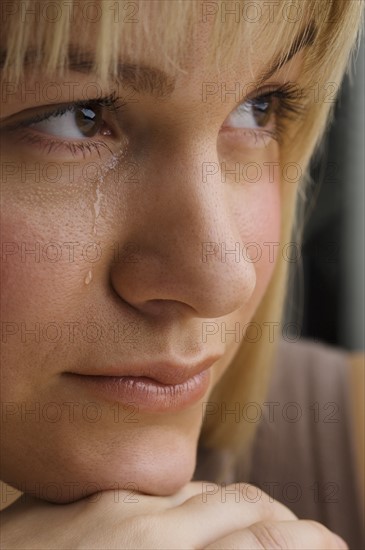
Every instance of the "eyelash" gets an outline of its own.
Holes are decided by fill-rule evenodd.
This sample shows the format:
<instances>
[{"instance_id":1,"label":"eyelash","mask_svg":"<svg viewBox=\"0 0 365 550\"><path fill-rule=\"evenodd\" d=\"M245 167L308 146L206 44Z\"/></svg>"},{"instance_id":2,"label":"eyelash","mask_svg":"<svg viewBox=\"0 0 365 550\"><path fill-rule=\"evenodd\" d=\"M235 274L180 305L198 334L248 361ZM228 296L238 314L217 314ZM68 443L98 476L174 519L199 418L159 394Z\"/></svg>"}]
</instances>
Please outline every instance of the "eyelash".
<instances>
[{"instance_id":1,"label":"eyelash","mask_svg":"<svg viewBox=\"0 0 365 550\"><path fill-rule=\"evenodd\" d=\"M301 115L303 111L303 104L298 101L299 97L303 99L303 94L299 95L299 90L298 86L291 83L286 83L282 85L274 88L270 88L255 96L245 100L252 103L265 99L278 98L278 106L274 111L275 121L274 130L267 130L263 129L259 130L252 129L252 133L256 136L264 134L281 144L283 138L285 127L285 122ZM58 107L56 110L46 113L40 114L7 127L8 130L18 130L22 128L27 128L32 124L44 121L50 118L64 115L68 112L72 112L81 108L89 108L102 107L112 112L121 111L126 107L127 103L120 102L116 94L113 93L108 95L95 98L91 100L74 102L67 105ZM32 134L23 134L18 141L25 141L42 147L48 154L60 148L65 147L74 156L81 153L85 159L87 154L97 153L99 157L103 148L107 149L111 153L110 147L103 141L89 140L85 140L78 142L73 142L66 140L54 139L40 135Z\"/></svg>"},{"instance_id":2,"label":"eyelash","mask_svg":"<svg viewBox=\"0 0 365 550\"><path fill-rule=\"evenodd\" d=\"M14 131L24 128L29 128L30 124L35 124L49 119L53 117L61 116L67 113L76 111L77 109L86 108L92 109L98 107L102 107L112 112L122 111L126 107L127 103L120 102L116 94L114 93L108 95L95 98L91 100L74 102L64 106L61 106L54 110L46 113L40 114L17 123L13 125L7 126L7 130ZM60 148L64 147L74 156L81 153L85 159L87 154L97 153L99 157L103 148L108 150L112 154L110 147L103 141L89 140L85 140L78 142L73 142L68 140L56 139L38 134L23 134L18 141L34 144L42 147L48 154Z\"/></svg>"},{"instance_id":3,"label":"eyelash","mask_svg":"<svg viewBox=\"0 0 365 550\"><path fill-rule=\"evenodd\" d=\"M264 133L281 145L283 140L287 121L300 118L304 115L305 109L304 103L306 96L303 89L300 89L298 85L288 82L276 87L269 88L255 97L248 99L248 101L258 101L264 98L278 98L278 108L274 110L275 120L274 130L268 130L254 131L255 134Z\"/></svg>"}]
</instances>

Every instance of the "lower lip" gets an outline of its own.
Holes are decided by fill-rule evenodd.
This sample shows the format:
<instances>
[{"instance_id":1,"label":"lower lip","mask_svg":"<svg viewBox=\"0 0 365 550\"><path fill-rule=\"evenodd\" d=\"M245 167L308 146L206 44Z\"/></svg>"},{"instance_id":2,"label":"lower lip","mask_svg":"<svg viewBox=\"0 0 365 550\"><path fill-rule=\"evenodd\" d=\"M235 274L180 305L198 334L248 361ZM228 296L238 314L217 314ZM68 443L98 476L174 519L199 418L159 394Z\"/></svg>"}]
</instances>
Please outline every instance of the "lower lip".
<instances>
[{"instance_id":1,"label":"lower lip","mask_svg":"<svg viewBox=\"0 0 365 550\"><path fill-rule=\"evenodd\" d=\"M127 376L123 377L83 375L68 373L66 375L85 387L99 397L108 401L119 402L123 404L133 404L137 406L139 412L168 412L184 410L198 401L202 398L208 389L210 381L210 369L207 369L181 384L171 385L166 385L146 377L139 377Z\"/></svg>"}]
</instances>

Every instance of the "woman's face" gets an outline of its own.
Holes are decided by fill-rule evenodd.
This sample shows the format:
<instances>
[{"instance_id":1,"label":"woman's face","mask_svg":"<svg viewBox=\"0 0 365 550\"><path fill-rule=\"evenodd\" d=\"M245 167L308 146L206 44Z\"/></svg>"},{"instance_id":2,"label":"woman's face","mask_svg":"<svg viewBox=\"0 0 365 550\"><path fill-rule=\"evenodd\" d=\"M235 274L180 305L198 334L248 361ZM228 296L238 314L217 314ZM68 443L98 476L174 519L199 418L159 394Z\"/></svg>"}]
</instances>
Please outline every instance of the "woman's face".
<instances>
[{"instance_id":1,"label":"woman's face","mask_svg":"<svg viewBox=\"0 0 365 550\"><path fill-rule=\"evenodd\" d=\"M244 91L253 90L255 79L273 60L269 52L256 47L252 67L242 61L220 73L208 66L209 25L201 21L199 42L188 50L184 61L185 74L162 75L158 59L159 43L153 51L146 49L143 59L130 59L121 71L125 84L111 80L107 87L88 71L87 61L58 78L45 76L39 67L29 66L18 86L3 86L1 114L2 188L1 232L2 236L2 323L3 479L25 491L32 491L47 499L65 503L102 489L125 486L130 483L141 492L162 495L172 493L192 478L205 403L236 351L272 276L280 234L279 144L272 136L281 113L277 97L255 99L269 86L295 82L300 71L300 53L296 55L247 100ZM108 387L80 375L155 375L163 380L184 379L209 366L209 379L196 388L192 382L164 392L144 385L133 395L111 380ZM134 65L142 65L150 71L136 76ZM77 44L78 28L73 29L73 44Z\"/></svg>"}]
</instances>

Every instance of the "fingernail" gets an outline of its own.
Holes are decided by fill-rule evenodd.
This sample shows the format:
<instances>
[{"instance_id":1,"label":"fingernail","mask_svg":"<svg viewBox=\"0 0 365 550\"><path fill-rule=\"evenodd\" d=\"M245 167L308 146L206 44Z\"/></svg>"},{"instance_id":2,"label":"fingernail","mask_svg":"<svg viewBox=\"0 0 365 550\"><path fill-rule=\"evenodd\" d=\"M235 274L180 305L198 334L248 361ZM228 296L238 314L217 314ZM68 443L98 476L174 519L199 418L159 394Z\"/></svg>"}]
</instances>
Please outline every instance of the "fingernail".
<instances>
[{"instance_id":1,"label":"fingernail","mask_svg":"<svg viewBox=\"0 0 365 550\"><path fill-rule=\"evenodd\" d=\"M347 544L341 537L336 534L334 534L336 540L338 545L338 548L342 550L349 550L349 546Z\"/></svg>"}]
</instances>

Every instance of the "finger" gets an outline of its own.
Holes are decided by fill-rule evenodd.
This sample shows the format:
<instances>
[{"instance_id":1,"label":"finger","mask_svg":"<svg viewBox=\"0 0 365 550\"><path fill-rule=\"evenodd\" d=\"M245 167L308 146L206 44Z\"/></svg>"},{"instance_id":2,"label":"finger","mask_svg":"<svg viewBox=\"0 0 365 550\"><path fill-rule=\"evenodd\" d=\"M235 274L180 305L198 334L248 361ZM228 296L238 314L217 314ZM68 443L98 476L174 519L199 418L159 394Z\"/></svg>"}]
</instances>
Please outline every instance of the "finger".
<instances>
[{"instance_id":1,"label":"finger","mask_svg":"<svg viewBox=\"0 0 365 550\"><path fill-rule=\"evenodd\" d=\"M174 529L175 536L183 539L189 534L191 544L196 546L203 547L211 542L259 521L294 521L298 518L285 506L272 498L258 488L245 483L238 483L225 486L214 484L205 485L201 484L199 493L184 501L181 505L166 511L167 516L172 520L165 523ZM196 490L194 486L191 490Z\"/></svg>"},{"instance_id":2,"label":"finger","mask_svg":"<svg viewBox=\"0 0 365 550\"><path fill-rule=\"evenodd\" d=\"M163 509L166 509L178 506L193 496L200 495L202 491L202 482L198 481L190 482L186 484L182 487L175 493L171 495L163 496L159 496L140 493L136 493L136 495L141 496L145 502L149 502L149 501L153 504L158 505L161 503Z\"/></svg>"},{"instance_id":3,"label":"finger","mask_svg":"<svg viewBox=\"0 0 365 550\"><path fill-rule=\"evenodd\" d=\"M102 500L102 504L103 510L110 510L110 514L114 510L117 504L121 511L124 519L142 514L161 512L177 506L193 496L201 493L201 482L189 482L173 495L163 496L158 496L140 492L134 489L128 491L124 489L102 491L93 495L89 500L91 505L95 502ZM79 501L81 504L88 499L83 499Z\"/></svg>"},{"instance_id":4,"label":"finger","mask_svg":"<svg viewBox=\"0 0 365 550\"><path fill-rule=\"evenodd\" d=\"M207 483L207 482L198 481L194 481L187 484L180 489L180 490L170 497L169 496L171 504L175 507L180 505L189 499L195 496L198 496L202 494L202 484Z\"/></svg>"},{"instance_id":5,"label":"finger","mask_svg":"<svg viewBox=\"0 0 365 550\"><path fill-rule=\"evenodd\" d=\"M252 525L245 529L234 532L204 547L207 550L265 550L280 549L303 550L328 550L349 549L344 541L321 524L317 522L309 520L297 520L299 521L269 522L260 522Z\"/></svg>"},{"instance_id":6,"label":"finger","mask_svg":"<svg viewBox=\"0 0 365 550\"><path fill-rule=\"evenodd\" d=\"M185 485L172 495L160 497L161 496L153 496L141 494L147 503L150 498L152 506L155 506L161 504L161 509L167 509L179 506L187 500L195 496L198 496L202 494L202 481L196 481L194 482L190 482Z\"/></svg>"}]
</instances>

